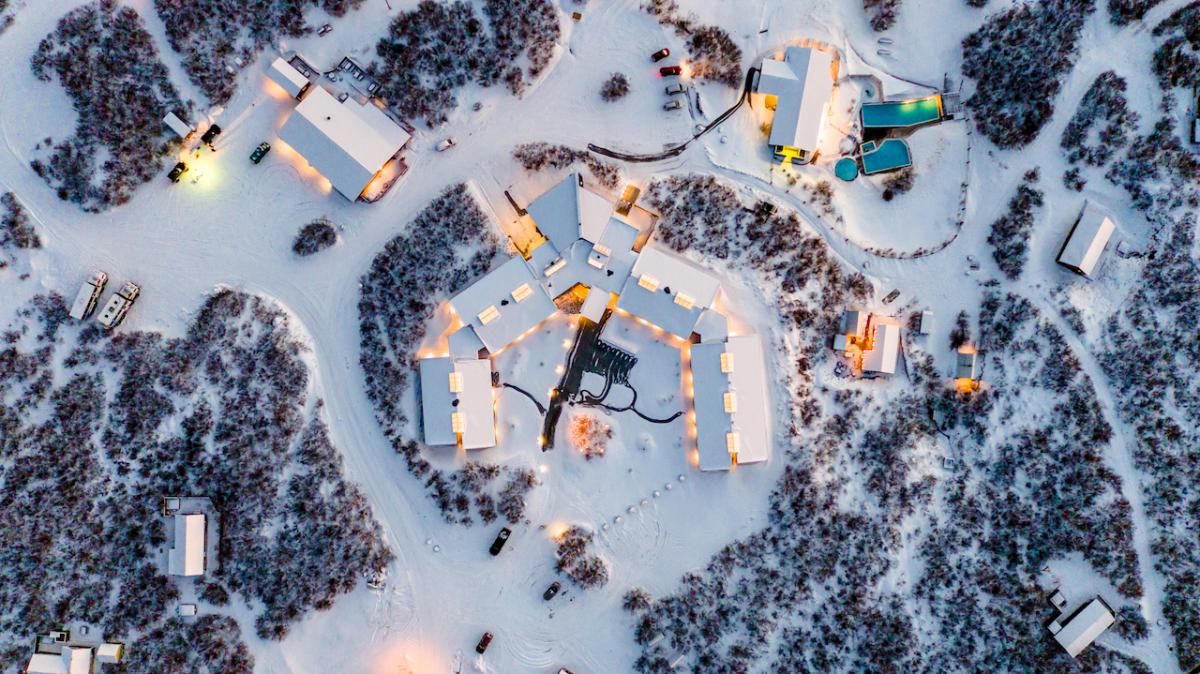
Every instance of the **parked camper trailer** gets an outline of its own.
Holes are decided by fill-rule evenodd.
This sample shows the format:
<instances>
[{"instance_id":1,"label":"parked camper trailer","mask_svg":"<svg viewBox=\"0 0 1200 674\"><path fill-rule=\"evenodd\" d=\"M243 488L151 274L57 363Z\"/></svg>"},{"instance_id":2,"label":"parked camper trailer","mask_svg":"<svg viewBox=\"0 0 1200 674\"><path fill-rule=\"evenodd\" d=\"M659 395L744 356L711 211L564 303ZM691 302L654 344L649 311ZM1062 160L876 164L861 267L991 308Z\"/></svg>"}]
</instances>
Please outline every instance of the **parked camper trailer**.
<instances>
[{"instance_id":1,"label":"parked camper trailer","mask_svg":"<svg viewBox=\"0 0 1200 674\"><path fill-rule=\"evenodd\" d=\"M127 280L118 291L108 301L96 320L105 328L111 329L120 324L138 296L140 292L139 286Z\"/></svg>"},{"instance_id":2,"label":"parked camper trailer","mask_svg":"<svg viewBox=\"0 0 1200 674\"><path fill-rule=\"evenodd\" d=\"M93 313L97 305L100 296L106 284L108 276L105 272L97 270L93 272L83 284L77 294L69 313L70 317L79 320L85 319Z\"/></svg>"}]
</instances>

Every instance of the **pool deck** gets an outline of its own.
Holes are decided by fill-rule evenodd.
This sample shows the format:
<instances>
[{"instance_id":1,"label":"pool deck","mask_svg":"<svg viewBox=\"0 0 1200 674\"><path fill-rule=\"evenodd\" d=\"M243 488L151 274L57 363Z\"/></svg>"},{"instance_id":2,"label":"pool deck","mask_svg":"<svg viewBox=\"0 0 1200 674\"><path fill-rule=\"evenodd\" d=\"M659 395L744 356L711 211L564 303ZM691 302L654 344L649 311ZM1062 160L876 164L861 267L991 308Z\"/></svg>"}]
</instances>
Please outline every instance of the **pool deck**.
<instances>
[{"instance_id":1,"label":"pool deck","mask_svg":"<svg viewBox=\"0 0 1200 674\"><path fill-rule=\"evenodd\" d=\"M926 97L902 101L893 101L878 103L864 103L859 111L863 129L900 128L910 128L941 121L944 116L943 102L940 94Z\"/></svg>"}]
</instances>

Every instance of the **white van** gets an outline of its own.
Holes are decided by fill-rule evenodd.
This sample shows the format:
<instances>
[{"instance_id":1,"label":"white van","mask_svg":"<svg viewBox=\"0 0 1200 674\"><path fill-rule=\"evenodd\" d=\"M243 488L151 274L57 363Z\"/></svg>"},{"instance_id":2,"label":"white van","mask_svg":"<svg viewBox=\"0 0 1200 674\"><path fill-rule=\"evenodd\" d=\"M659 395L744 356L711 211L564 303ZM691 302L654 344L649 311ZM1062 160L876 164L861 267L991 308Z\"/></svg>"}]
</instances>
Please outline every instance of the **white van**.
<instances>
[{"instance_id":1,"label":"white van","mask_svg":"<svg viewBox=\"0 0 1200 674\"><path fill-rule=\"evenodd\" d=\"M127 280L118 291L107 302L97 319L100 324L107 329L111 329L119 325L138 296L140 292L139 286Z\"/></svg>"},{"instance_id":2,"label":"white van","mask_svg":"<svg viewBox=\"0 0 1200 674\"><path fill-rule=\"evenodd\" d=\"M96 269L82 285L75 298L69 313L70 317L79 320L85 319L93 313L96 307L99 297L103 290L108 278L105 272Z\"/></svg>"}]
</instances>

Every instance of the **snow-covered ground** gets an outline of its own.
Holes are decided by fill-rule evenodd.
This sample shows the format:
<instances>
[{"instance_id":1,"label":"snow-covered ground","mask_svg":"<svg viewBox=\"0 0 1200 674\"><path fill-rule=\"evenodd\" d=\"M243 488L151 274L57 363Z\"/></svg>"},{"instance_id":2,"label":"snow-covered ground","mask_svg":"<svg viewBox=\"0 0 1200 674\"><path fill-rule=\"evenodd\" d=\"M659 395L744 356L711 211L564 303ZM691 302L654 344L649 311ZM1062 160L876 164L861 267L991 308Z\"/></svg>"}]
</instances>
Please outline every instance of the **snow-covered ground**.
<instances>
[{"instance_id":1,"label":"snow-covered ground","mask_svg":"<svg viewBox=\"0 0 1200 674\"><path fill-rule=\"evenodd\" d=\"M736 91L719 85L695 85L704 113L662 110L664 84L646 55L664 45L684 54L682 40L639 9L639 0L594 1L572 22L573 2L563 1L563 49L548 71L522 98L469 86L458 94L461 105L442 129L419 129L405 158L412 169L378 204L350 204L277 142L275 134L294 103L273 95L262 77L270 52L243 70L238 92L224 109L209 111L225 130L211 153L177 186L159 178L137 190L131 204L90 216L58 198L28 167L38 141L67 136L75 116L61 87L37 81L28 70L28 54L78 0L42 0L24 9L0 40L0 191L14 191L29 210L45 247L31 256L31 282L0 294L0 315L6 320L37 287L70 296L91 268L142 284L142 295L121 329L179 334L204 297L223 284L274 298L296 317L311 347L315 381L349 476L367 492L396 559L383 589L359 589L298 623L282 643L257 640L247 620L242 625L262 674L323 672L426 673L451 671L550 672L563 665L578 673L630 671L638 652L620 598L632 586L663 595L726 544L764 525L767 497L784 464L783 457L723 474L702 474L690 464L684 421L655 426L630 415L606 415L615 432L606 457L588 461L565 446L543 454L537 448L540 419L526 397L500 389L501 444L485 452L490 460L536 468L543 485L532 493L527 515L498 559L486 553L496 529L447 526L376 424L358 363L358 282L378 250L445 186L467 180L490 207L498 227L514 218L503 191L531 198L559 177L525 174L509 156L515 144L538 141L649 152L681 139L736 100ZM712 173L745 191L796 209L846 265L875 281L874 311L933 308L938 320L929 345L945 345L957 311L978 307L982 291L975 277L998 276L985 238L1026 170L1040 166L1047 204L1030 241L1031 259L1016 289L1055 318L1060 294L1081 311L1090 333L1123 300L1142 262L1109 254L1097 279L1084 282L1054 265L1053 254L1086 196L1111 210L1121 226L1117 237L1134 250L1146 245L1145 225L1120 190L1094 175L1083 195L1068 191L1058 179L1066 165L1057 141L1077 102L1100 71L1115 67L1131 81L1129 101L1142 113L1141 133L1155 120L1148 50L1136 48L1138 25L1116 32L1097 11L1085 29L1084 53L1063 87L1054 119L1032 145L1018 152L1000 152L956 122L919 130L910 139L917 168L914 190L884 203L876 179L838 184L831 169L843 145L840 134L828 133L826 153L815 166L801 168L794 188L770 165L756 114L745 110L676 160L622 167L628 181L644 186L652 176L688 172ZM842 49L851 73L940 85L944 73L958 72L961 40L983 17L960 2L907 0L884 56L856 0L726 2L695 0L684 7L729 30L749 60L807 38ZM1151 634L1131 653L1159 673L1178 672L1161 619L1161 582L1153 568L1140 482L1111 393L1084 335L1069 344L1094 382L1116 439L1106 457L1133 508L1134 540L1147 593L1141 607ZM332 34L282 44L327 67L347 53L368 60L391 15L416 0L371 0L338 21ZM597 552L612 564L611 582L598 592L568 588L549 604L540 595L555 577L552 534L565 524L584 524L597 532ZM681 405L679 350L636 323L617 325L640 350L633 378L654 411L667 413ZM497 359L498 370L534 392L553 386L571 328L561 316ZM728 271L727 296L737 315L776 344L777 367L786 369L780 322L749 275ZM321 215L342 227L339 245L309 258L294 257L290 244L299 227ZM145 19L183 97L203 102L168 46L150 0L127 0ZM1079 559L1063 559L1051 569L1080 596L1113 591ZM817 214L802 185L834 180L836 217ZM633 92L617 103L600 102L598 86L614 70L629 75ZM888 259L865 249L908 251L937 246L958 234L943 251L916 259ZM472 646L486 629L497 636L486 656L477 662ZM257 167L246 156L264 139L276 147ZM940 371L952 369L954 353L930 346ZM838 98L849 111L858 85L843 80ZM962 230L956 227L963 181L969 184ZM459 146L440 154L433 146L450 135ZM1168 0L1152 13L1160 18L1183 2ZM879 300L894 287L901 297L888 307ZM463 460L452 455L430 457L436 464ZM1127 650L1110 634L1100 643ZM973 275L967 258L979 261L984 270ZM848 128L848 112L830 124Z\"/></svg>"}]
</instances>

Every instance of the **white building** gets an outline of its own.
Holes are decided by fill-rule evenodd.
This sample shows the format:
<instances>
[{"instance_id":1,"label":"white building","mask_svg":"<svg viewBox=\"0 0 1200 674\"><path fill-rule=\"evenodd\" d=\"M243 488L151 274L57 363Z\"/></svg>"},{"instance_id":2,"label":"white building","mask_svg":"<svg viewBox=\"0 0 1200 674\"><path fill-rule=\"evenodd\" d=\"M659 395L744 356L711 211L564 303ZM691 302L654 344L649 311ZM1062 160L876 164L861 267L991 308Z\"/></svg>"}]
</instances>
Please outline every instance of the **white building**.
<instances>
[{"instance_id":1,"label":"white building","mask_svg":"<svg viewBox=\"0 0 1200 674\"><path fill-rule=\"evenodd\" d=\"M340 103L328 90L318 86L313 88L287 119L278 134L280 139L303 157L313 168L330 181L334 189L350 200L357 200L371 182L411 139L411 135L373 104L363 104L350 97Z\"/></svg>"},{"instance_id":2,"label":"white building","mask_svg":"<svg viewBox=\"0 0 1200 674\"><path fill-rule=\"evenodd\" d=\"M185 514L175 513L174 518L174 542L168 553L168 574L188 577L201 576L205 573L206 547L206 516L202 514Z\"/></svg>"},{"instance_id":3,"label":"white building","mask_svg":"<svg viewBox=\"0 0 1200 674\"><path fill-rule=\"evenodd\" d=\"M1103 599L1097 596L1066 619L1059 618L1050 623L1049 628L1058 643L1074 658L1094 642L1096 638L1116 622L1113 612Z\"/></svg>"},{"instance_id":4,"label":"white building","mask_svg":"<svg viewBox=\"0 0 1200 674\"><path fill-rule=\"evenodd\" d=\"M82 625L70 631L55 631L45 636L38 637L35 649L28 662L24 671L28 674L91 674L100 670L100 666L106 664L119 664L123 655L123 645L116 643L107 643L98 638L91 639L84 635L85 630Z\"/></svg>"},{"instance_id":5,"label":"white building","mask_svg":"<svg viewBox=\"0 0 1200 674\"><path fill-rule=\"evenodd\" d=\"M720 279L711 272L678 255L656 246L651 245L645 247L638 256L620 293L616 307L683 339L688 339L694 331L703 312L713 306L721 287Z\"/></svg>"},{"instance_id":6,"label":"white building","mask_svg":"<svg viewBox=\"0 0 1200 674\"><path fill-rule=\"evenodd\" d=\"M900 340L900 326L893 321L876 316L872 316L872 324L867 331L873 331L873 337L863 353L862 368L863 372L871 373L894 374L898 359Z\"/></svg>"},{"instance_id":7,"label":"white building","mask_svg":"<svg viewBox=\"0 0 1200 674\"><path fill-rule=\"evenodd\" d=\"M423 433L425 443L432 446L456 445L465 449L480 449L494 446L496 442L495 418L491 362L486 359L453 359L449 357L422 358L419 362Z\"/></svg>"},{"instance_id":8,"label":"white building","mask_svg":"<svg viewBox=\"0 0 1200 674\"><path fill-rule=\"evenodd\" d=\"M301 99L309 88L311 83L307 76L282 57L278 57L270 65L267 72L268 78L276 84L290 96L297 99Z\"/></svg>"},{"instance_id":9,"label":"white building","mask_svg":"<svg viewBox=\"0 0 1200 674\"><path fill-rule=\"evenodd\" d=\"M765 461L769 457L772 445L770 403L767 380L766 360L761 339L756 335L732 336L723 341L702 342L691 347L691 371L696 435L700 470L729 470L733 465Z\"/></svg>"},{"instance_id":10,"label":"white building","mask_svg":"<svg viewBox=\"0 0 1200 674\"><path fill-rule=\"evenodd\" d=\"M450 307L463 323L474 331L483 345L494 355L556 313L557 308L545 289L535 278L523 259L514 257L485 275L449 300Z\"/></svg>"},{"instance_id":11,"label":"white building","mask_svg":"<svg viewBox=\"0 0 1200 674\"><path fill-rule=\"evenodd\" d=\"M1057 257L1057 263L1081 275L1091 276L1115 228L1115 223L1104 213L1089 203L1085 206L1079 218L1072 228Z\"/></svg>"},{"instance_id":12,"label":"white building","mask_svg":"<svg viewBox=\"0 0 1200 674\"><path fill-rule=\"evenodd\" d=\"M799 159L807 164L818 150L819 141L831 101L834 82L833 58L830 53L812 48L791 46L786 48L783 59L764 59L755 91L766 96L766 105L775 109L768 141L779 161Z\"/></svg>"},{"instance_id":13,"label":"white building","mask_svg":"<svg viewBox=\"0 0 1200 674\"><path fill-rule=\"evenodd\" d=\"M613 204L606 198L585 187L581 175L575 172L541 195L525 209L539 230L559 252L566 251L577 239L583 239L591 243L597 243L614 210Z\"/></svg>"},{"instance_id":14,"label":"white building","mask_svg":"<svg viewBox=\"0 0 1200 674\"><path fill-rule=\"evenodd\" d=\"M163 121L164 125L170 129L186 142L190 140L195 131L193 127L185 122L172 112L168 112Z\"/></svg>"}]
</instances>

